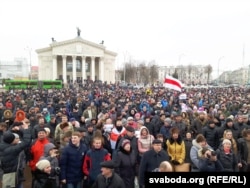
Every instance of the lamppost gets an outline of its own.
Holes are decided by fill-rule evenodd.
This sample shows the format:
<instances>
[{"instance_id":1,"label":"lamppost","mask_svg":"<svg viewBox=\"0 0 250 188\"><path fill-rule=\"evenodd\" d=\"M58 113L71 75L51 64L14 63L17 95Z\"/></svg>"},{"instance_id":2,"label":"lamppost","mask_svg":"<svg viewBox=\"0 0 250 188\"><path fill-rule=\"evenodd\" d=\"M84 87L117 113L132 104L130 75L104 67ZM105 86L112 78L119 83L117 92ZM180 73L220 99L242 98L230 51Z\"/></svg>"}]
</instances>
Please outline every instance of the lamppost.
<instances>
[{"instance_id":1,"label":"lamppost","mask_svg":"<svg viewBox=\"0 0 250 188\"><path fill-rule=\"evenodd\" d=\"M221 56L218 60L218 73L217 82L217 86L219 83L219 77L220 77L219 73L220 69L219 68L221 59L225 58L223 57L225 56Z\"/></svg>"},{"instance_id":2,"label":"lamppost","mask_svg":"<svg viewBox=\"0 0 250 188\"><path fill-rule=\"evenodd\" d=\"M30 64L29 67L30 65L29 70L30 80L32 80L32 68L31 55L32 48L31 48L27 46L25 49L26 50L29 52L29 62Z\"/></svg>"},{"instance_id":3,"label":"lamppost","mask_svg":"<svg viewBox=\"0 0 250 188\"><path fill-rule=\"evenodd\" d=\"M178 63L180 75L178 72L178 79L182 80L182 75L183 69L182 71L183 67L182 65L181 67L181 58L185 56L187 56L183 53L179 55Z\"/></svg>"}]
</instances>

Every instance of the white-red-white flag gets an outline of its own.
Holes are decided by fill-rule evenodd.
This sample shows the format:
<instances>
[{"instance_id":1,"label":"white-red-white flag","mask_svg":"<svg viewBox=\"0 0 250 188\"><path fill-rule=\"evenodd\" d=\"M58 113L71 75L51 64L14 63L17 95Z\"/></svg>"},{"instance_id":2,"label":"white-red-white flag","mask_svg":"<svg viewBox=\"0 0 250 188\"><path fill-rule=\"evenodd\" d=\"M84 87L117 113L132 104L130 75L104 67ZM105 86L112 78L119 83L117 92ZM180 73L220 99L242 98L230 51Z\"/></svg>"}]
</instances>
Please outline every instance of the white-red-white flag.
<instances>
[{"instance_id":1,"label":"white-red-white flag","mask_svg":"<svg viewBox=\"0 0 250 188\"><path fill-rule=\"evenodd\" d=\"M167 88L175 90L181 92L181 90L183 86L183 84L177 79L170 76L166 75L164 82L164 86Z\"/></svg>"}]
</instances>

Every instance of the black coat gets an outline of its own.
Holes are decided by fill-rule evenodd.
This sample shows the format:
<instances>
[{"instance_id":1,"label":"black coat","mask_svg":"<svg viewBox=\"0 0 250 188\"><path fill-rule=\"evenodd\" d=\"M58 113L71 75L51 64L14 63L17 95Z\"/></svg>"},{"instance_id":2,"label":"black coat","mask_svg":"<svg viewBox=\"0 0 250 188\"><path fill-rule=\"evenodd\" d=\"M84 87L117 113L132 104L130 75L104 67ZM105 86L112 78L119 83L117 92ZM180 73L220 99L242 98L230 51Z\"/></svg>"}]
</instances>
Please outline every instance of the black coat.
<instances>
[{"instance_id":1,"label":"black coat","mask_svg":"<svg viewBox=\"0 0 250 188\"><path fill-rule=\"evenodd\" d=\"M52 187L51 183L50 185L49 174L46 173L37 169L35 170L33 176L34 174L33 187L31 188L47 188Z\"/></svg>"},{"instance_id":2,"label":"black coat","mask_svg":"<svg viewBox=\"0 0 250 188\"><path fill-rule=\"evenodd\" d=\"M115 164L117 165L115 169L115 171L123 180L126 186L126 188L134 188L134 182L136 174L136 157L132 149L130 152L125 151L121 146L119 153L118 151L118 153L116 158L115 159Z\"/></svg>"},{"instance_id":3,"label":"black coat","mask_svg":"<svg viewBox=\"0 0 250 188\"><path fill-rule=\"evenodd\" d=\"M124 188L126 187L123 181L120 176L116 173L113 173L112 177L108 179L108 185L106 185L106 181L105 177L101 174L98 175L96 180L92 187L90 188Z\"/></svg>"},{"instance_id":4,"label":"black coat","mask_svg":"<svg viewBox=\"0 0 250 188\"><path fill-rule=\"evenodd\" d=\"M154 152L156 151L152 149L150 150L145 152L142 157L140 165L139 174L139 181L140 185L144 185L144 173L147 172L151 172L155 169L159 167L160 163L164 161L169 161L169 156L166 151L162 150L158 153Z\"/></svg>"},{"instance_id":5,"label":"black coat","mask_svg":"<svg viewBox=\"0 0 250 188\"><path fill-rule=\"evenodd\" d=\"M4 142L0 143L0 160L1 158L3 172L6 173L16 172L17 171L18 161L19 158L18 157L20 153L30 145L31 141L31 134L30 129L26 129L28 130L23 130L23 139L21 143L15 145L9 144Z\"/></svg>"}]
</instances>

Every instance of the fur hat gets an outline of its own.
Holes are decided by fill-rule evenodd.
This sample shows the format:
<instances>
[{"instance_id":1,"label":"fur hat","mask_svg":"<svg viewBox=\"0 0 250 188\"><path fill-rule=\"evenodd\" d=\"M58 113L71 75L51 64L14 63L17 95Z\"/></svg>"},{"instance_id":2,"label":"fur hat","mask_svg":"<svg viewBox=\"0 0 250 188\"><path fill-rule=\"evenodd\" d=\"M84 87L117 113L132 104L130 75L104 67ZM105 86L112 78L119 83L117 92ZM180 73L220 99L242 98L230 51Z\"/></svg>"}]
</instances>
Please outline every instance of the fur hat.
<instances>
[{"instance_id":1,"label":"fur hat","mask_svg":"<svg viewBox=\"0 0 250 188\"><path fill-rule=\"evenodd\" d=\"M5 132L3 135L3 141L6 143L10 144L14 141L15 137L15 135L13 133L9 132Z\"/></svg>"},{"instance_id":2,"label":"fur hat","mask_svg":"<svg viewBox=\"0 0 250 188\"><path fill-rule=\"evenodd\" d=\"M124 148L126 144L130 144L130 140L126 139L124 139L122 143L122 148Z\"/></svg>"},{"instance_id":3,"label":"fur hat","mask_svg":"<svg viewBox=\"0 0 250 188\"><path fill-rule=\"evenodd\" d=\"M38 161L36 164L36 168L42 171L47 167L51 166L50 162L46 159L45 159Z\"/></svg>"},{"instance_id":4,"label":"fur hat","mask_svg":"<svg viewBox=\"0 0 250 188\"><path fill-rule=\"evenodd\" d=\"M64 128L69 126L68 122L65 122L60 124L60 129L64 129Z\"/></svg>"}]
</instances>

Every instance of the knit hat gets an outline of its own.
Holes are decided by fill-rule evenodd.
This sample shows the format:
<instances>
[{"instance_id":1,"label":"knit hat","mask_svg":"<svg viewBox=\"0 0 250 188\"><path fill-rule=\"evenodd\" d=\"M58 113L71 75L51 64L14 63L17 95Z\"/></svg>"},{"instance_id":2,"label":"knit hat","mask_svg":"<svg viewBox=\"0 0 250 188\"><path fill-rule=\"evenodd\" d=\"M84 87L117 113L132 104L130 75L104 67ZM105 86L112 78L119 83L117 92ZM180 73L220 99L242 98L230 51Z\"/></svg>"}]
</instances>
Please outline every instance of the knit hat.
<instances>
[{"instance_id":1,"label":"knit hat","mask_svg":"<svg viewBox=\"0 0 250 188\"><path fill-rule=\"evenodd\" d=\"M138 119L137 124L144 125L144 121L143 120L139 120Z\"/></svg>"},{"instance_id":2,"label":"knit hat","mask_svg":"<svg viewBox=\"0 0 250 188\"><path fill-rule=\"evenodd\" d=\"M39 161L36 163L36 168L42 171L47 167L51 166L50 162L48 160L44 159Z\"/></svg>"},{"instance_id":3,"label":"knit hat","mask_svg":"<svg viewBox=\"0 0 250 188\"><path fill-rule=\"evenodd\" d=\"M163 120L169 124L173 123L172 122L171 118L165 118L165 120Z\"/></svg>"},{"instance_id":4,"label":"knit hat","mask_svg":"<svg viewBox=\"0 0 250 188\"><path fill-rule=\"evenodd\" d=\"M206 141L206 139L202 134L198 134L196 137L196 142L199 143Z\"/></svg>"},{"instance_id":5,"label":"knit hat","mask_svg":"<svg viewBox=\"0 0 250 188\"><path fill-rule=\"evenodd\" d=\"M37 133L42 132L40 131L44 131L46 134L46 132L45 128L41 128L43 127L39 128L38 127Z\"/></svg>"},{"instance_id":6,"label":"knit hat","mask_svg":"<svg viewBox=\"0 0 250 188\"><path fill-rule=\"evenodd\" d=\"M9 144L10 144L14 141L15 137L15 135L13 133L9 132L5 132L3 135L3 141Z\"/></svg>"},{"instance_id":7,"label":"knit hat","mask_svg":"<svg viewBox=\"0 0 250 188\"><path fill-rule=\"evenodd\" d=\"M122 148L124 148L126 144L130 144L130 140L126 139L124 139L122 143Z\"/></svg>"},{"instance_id":8,"label":"knit hat","mask_svg":"<svg viewBox=\"0 0 250 188\"><path fill-rule=\"evenodd\" d=\"M131 116L127 118L127 121L135 119Z\"/></svg>"},{"instance_id":9,"label":"knit hat","mask_svg":"<svg viewBox=\"0 0 250 188\"><path fill-rule=\"evenodd\" d=\"M230 140L228 139L223 139L222 145L226 144L224 143L232 144Z\"/></svg>"},{"instance_id":10,"label":"knit hat","mask_svg":"<svg viewBox=\"0 0 250 188\"><path fill-rule=\"evenodd\" d=\"M233 121L231 118L227 118L226 121L226 123L233 122Z\"/></svg>"},{"instance_id":11,"label":"knit hat","mask_svg":"<svg viewBox=\"0 0 250 188\"><path fill-rule=\"evenodd\" d=\"M49 134L50 132L50 128L46 127L44 129L46 132L47 133Z\"/></svg>"}]
</instances>

